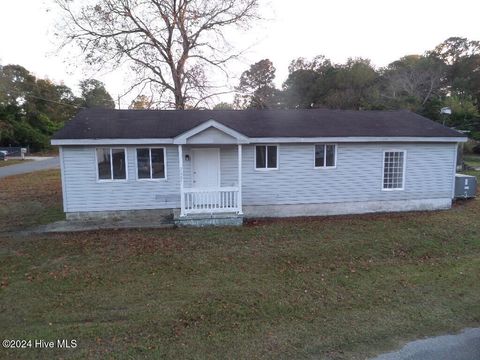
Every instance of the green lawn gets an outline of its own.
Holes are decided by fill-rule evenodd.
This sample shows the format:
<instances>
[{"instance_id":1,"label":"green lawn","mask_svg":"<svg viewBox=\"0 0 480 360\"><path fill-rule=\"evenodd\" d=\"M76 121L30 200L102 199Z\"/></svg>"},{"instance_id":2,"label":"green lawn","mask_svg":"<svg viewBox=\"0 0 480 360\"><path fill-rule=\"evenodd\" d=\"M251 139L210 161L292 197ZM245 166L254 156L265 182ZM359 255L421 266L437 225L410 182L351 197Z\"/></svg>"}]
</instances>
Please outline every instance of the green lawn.
<instances>
[{"instance_id":1,"label":"green lawn","mask_svg":"<svg viewBox=\"0 0 480 360\"><path fill-rule=\"evenodd\" d=\"M465 155L464 158L465 163L471 167L480 168L480 155L470 154L472 155Z\"/></svg>"},{"instance_id":2,"label":"green lawn","mask_svg":"<svg viewBox=\"0 0 480 360\"><path fill-rule=\"evenodd\" d=\"M17 339L77 339L78 347L72 350L0 350L0 357L125 358L245 358L286 358L359 359L397 348L402 342L419 337L452 332L468 326L480 326L480 204L478 200L460 202L450 211L295 219L255 222L239 228L226 228L107 231L27 237L4 232L61 217L59 176L56 170L0 180L2 207L10 209L0 219L4 233L0 235L1 288L0 293L0 319L2 338ZM22 196L16 200L14 195L26 192L34 197ZM34 219L21 220L23 211Z\"/></svg>"}]
</instances>

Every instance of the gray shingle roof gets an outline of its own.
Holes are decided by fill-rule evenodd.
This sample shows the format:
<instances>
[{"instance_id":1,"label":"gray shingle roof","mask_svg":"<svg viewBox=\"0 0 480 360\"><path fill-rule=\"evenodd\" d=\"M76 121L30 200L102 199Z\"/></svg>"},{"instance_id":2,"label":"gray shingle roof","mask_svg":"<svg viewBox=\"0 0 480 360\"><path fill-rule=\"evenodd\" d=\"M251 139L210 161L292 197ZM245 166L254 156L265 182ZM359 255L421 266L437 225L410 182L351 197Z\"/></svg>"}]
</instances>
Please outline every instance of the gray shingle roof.
<instances>
[{"instance_id":1,"label":"gray shingle roof","mask_svg":"<svg viewBox=\"0 0 480 360\"><path fill-rule=\"evenodd\" d=\"M173 138L208 120L212 119L229 127L249 137L463 137L463 134L409 111L357 111L318 109L300 110L246 110L242 111L226 110L131 110L86 109L81 111L59 131L54 135L53 139L129 139L152 138Z\"/></svg>"}]
</instances>

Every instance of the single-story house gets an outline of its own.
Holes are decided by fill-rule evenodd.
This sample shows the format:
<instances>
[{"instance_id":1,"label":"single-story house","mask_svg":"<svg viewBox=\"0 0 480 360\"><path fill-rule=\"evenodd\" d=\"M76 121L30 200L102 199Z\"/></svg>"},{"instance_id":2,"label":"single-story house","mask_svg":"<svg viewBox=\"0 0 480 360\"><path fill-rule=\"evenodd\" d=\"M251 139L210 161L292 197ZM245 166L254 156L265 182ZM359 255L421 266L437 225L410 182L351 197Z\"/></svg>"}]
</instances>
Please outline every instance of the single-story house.
<instances>
[{"instance_id":1,"label":"single-story house","mask_svg":"<svg viewBox=\"0 0 480 360\"><path fill-rule=\"evenodd\" d=\"M184 111L87 109L81 111L53 136L52 145L59 145L64 209L68 218L73 218L151 210L173 213L180 221L193 218L211 218L220 214L232 214L236 217L276 217L364 213L371 212L449 209L454 195L457 144L467 140L463 134L409 111L350 111L319 109L303 110L190 110Z\"/></svg>"}]
</instances>

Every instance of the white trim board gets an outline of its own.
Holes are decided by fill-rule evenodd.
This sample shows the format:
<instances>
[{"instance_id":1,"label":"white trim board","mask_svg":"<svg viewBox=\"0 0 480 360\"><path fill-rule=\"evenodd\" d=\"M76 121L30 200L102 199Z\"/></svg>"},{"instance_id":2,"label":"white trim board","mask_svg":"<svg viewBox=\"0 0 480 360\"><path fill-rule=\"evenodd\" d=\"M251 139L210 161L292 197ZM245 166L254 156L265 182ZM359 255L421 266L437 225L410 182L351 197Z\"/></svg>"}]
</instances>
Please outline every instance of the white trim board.
<instances>
[{"instance_id":1,"label":"white trim board","mask_svg":"<svg viewBox=\"0 0 480 360\"><path fill-rule=\"evenodd\" d=\"M173 139L169 138L144 138L142 139L55 139L51 140L51 145L146 145L169 144L173 144Z\"/></svg>"},{"instance_id":2,"label":"white trim board","mask_svg":"<svg viewBox=\"0 0 480 360\"><path fill-rule=\"evenodd\" d=\"M63 207L63 211L66 212L68 211L67 191L66 187L65 170L64 160L63 149L60 145L59 150L59 155L60 165L61 175L62 189Z\"/></svg>"},{"instance_id":3,"label":"white trim board","mask_svg":"<svg viewBox=\"0 0 480 360\"><path fill-rule=\"evenodd\" d=\"M465 142L469 139L466 137L269 137L247 138L242 135L242 139L237 142L244 144L253 143L343 143L361 143L384 142L409 142L413 143L418 142L425 143L452 143ZM62 145L68 146L79 145L146 145L169 144L186 144L186 139L182 137L188 133L183 133L181 138L153 138L131 139L55 139L51 140L51 145L61 146ZM222 129L217 128L218 130L223 131ZM193 134L186 137L193 136Z\"/></svg>"},{"instance_id":4,"label":"white trim board","mask_svg":"<svg viewBox=\"0 0 480 360\"><path fill-rule=\"evenodd\" d=\"M374 142L427 142L431 143L442 142L452 143L461 142L465 142L469 139L466 137L261 137L257 138L250 138L250 143L335 143L339 142L352 143L361 143L365 142L369 143Z\"/></svg>"},{"instance_id":5,"label":"white trim board","mask_svg":"<svg viewBox=\"0 0 480 360\"><path fill-rule=\"evenodd\" d=\"M454 155L453 164L453 168L452 187L452 199L456 198L455 197L455 187L457 168L458 153L458 149L459 145L457 144L455 144Z\"/></svg>"}]
</instances>

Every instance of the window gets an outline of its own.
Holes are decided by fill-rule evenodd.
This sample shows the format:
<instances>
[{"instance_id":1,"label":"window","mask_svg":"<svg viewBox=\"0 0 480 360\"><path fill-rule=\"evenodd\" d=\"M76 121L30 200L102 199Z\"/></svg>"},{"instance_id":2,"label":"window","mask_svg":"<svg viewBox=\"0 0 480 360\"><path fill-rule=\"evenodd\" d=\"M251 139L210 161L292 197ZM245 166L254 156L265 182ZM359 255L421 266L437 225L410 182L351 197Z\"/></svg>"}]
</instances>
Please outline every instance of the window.
<instances>
[{"instance_id":1,"label":"window","mask_svg":"<svg viewBox=\"0 0 480 360\"><path fill-rule=\"evenodd\" d=\"M97 162L98 172L98 180L126 180L127 175L126 164L126 154L125 149L121 148L97 148L96 151Z\"/></svg>"},{"instance_id":2,"label":"window","mask_svg":"<svg viewBox=\"0 0 480 360\"><path fill-rule=\"evenodd\" d=\"M315 168L331 168L336 167L336 145L332 144L319 144L315 146Z\"/></svg>"},{"instance_id":3,"label":"window","mask_svg":"<svg viewBox=\"0 0 480 360\"><path fill-rule=\"evenodd\" d=\"M407 153L404 151L385 151L384 154L383 181L383 190L403 190L404 188L405 155Z\"/></svg>"},{"instance_id":4,"label":"window","mask_svg":"<svg viewBox=\"0 0 480 360\"><path fill-rule=\"evenodd\" d=\"M137 156L137 173L138 179L166 179L165 162L165 153L164 148L137 148L136 152Z\"/></svg>"},{"instance_id":5,"label":"window","mask_svg":"<svg viewBox=\"0 0 480 360\"><path fill-rule=\"evenodd\" d=\"M255 148L256 153L255 160L255 168L260 170L265 169L278 169L278 147L275 145L257 145Z\"/></svg>"}]
</instances>

